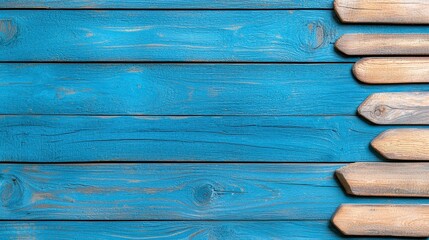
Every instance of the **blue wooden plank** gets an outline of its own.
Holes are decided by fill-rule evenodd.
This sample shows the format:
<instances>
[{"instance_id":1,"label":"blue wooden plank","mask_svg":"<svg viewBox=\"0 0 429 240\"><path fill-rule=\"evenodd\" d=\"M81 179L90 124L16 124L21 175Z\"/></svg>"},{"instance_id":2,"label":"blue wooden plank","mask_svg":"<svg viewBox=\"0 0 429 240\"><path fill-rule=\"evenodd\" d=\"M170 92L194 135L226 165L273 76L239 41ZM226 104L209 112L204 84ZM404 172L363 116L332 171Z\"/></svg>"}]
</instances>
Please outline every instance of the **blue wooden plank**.
<instances>
[{"instance_id":1,"label":"blue wooden plank","mask_svg":"<svg viewBox=\"0 0 429 240\"><path fill-rule=\"evenodd\" d=\"M339 205L343 203L390 204L429 204L429 199L381 198L356 198L346 196L334 177L332 172L345 165L331 164L149 164L123 164L85 164L81 165L69 164L65 165L45 164L2 164L2 182L0 186L2 201L0 208L0 219L5 220L216 220L329 220Z\"/></svg>"},{"instance_id":2,"label":"blue wooden plank","mask_svg":"<svg viewBox=\"0 0 429 240\"><path fill-rule=\"evenodd\" d=\"M191 0L159 0L155 1L151 0L66 0L68 1L58 0L0 0L0 8L46 8L75 9L79 8L86 9L161 9L274 9L309 8L313 9L324 8L324 9L333 7L333 0L248 0L244 1L240 0Z\"/></svg>"},{"instance_id":3,"label":"blue wooden plank","mask_svg":"<svg viewBox=\"0 0 429 240\"><path fill-rule=\"evenodd\" d=\"M47 116L3 116L0 120L0 161L33 162L107 161L212 161L301 162L336 162L377 161L381 160L369 149L369 142L388 127L373 127L356 117L143 117L117 117Z\"/></svg>"},{"instance_id":4,"label":"blue wooden plank","mask_svg":"<svg viewBox=\"0 0 429 240\"><path fill-rule=\"evenodd\" d=\"M18 221L5 221L0 226L0 234L3 239L48 239L63 240L75 239L78 234L80 240L142 239L191 239L198 240L212 239L235 240L285 239L296 240L321 239L337 240L344 239L341 235L331 228L329 221L226 221L228 222L214 221L207 222L201 221L175 221L147 222L131 221L109 222L55 221L30 221L26 222ZM346 238L359 240L380 239L378 238L368 238L361 237L357 238ZM385 240L398 238L382 238Z\"/></svg>"},{"instance_id":5,"label":"blue wooden plank","mask_svg":"<svg viewBox=\"0 0 429 240\"><path fill-rule=\"evenodd\" d=\"M333 12L329 10L315 10L231 11L89 11L85 10L77 11L55 10L50 11L36 10L21 11L13 10L2 10L0 24L2 30L0 36L0 61L181 61L272 62L353 62L357 58L346 58L334 50L334 43L343 33L429 33L429 26L413 26L341 25L336 19Z\"/></svg>"},{"instance_id":6,"label":"blue wooden plank","mask_svg":"<svg viewBox=\"0 0 429 240\"><path fill-rule=\"evenodd\" d=\"M376 92L419 91L429 91L429 85L405 85L371 86L360 83L353 78L351 71L352 64L242 64L71 64L0 64L0 114L64 114L95 115L307 115L355 115L357 107L371 94Z\"/></svg>"}]
</instances>

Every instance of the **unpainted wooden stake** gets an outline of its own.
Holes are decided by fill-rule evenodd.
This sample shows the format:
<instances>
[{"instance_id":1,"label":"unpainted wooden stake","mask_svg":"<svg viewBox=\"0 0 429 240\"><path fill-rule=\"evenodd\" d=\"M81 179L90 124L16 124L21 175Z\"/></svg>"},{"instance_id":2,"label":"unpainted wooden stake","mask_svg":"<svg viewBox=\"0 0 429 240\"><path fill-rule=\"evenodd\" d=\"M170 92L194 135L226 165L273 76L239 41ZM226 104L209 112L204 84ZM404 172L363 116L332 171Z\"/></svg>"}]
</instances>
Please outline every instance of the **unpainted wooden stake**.
<instances>
[{"instance_id":1,"label":"unpainted wooden stake","mask_svg":"<svg viewBox=\"0 0 429 240\"><path fill-rule=\"evenodd\" d=\"M407 24L429 24L429 0L348 0L335 0L334 4L334 8L341 21L347 23L384 23Z\"/></svg>"},{"instance_id":2,"label":"unpainted wooden stake","mask_svg":"<svg viewBox=\"0 0 429 240\"><path fill-rule=\"evenodd\" d=\"M353 68L353 72L356 78L361 81L368 84L388 84L411 83L429 83L429 57L405 57L401 58L397 57L389 58L381 58L364 58L356 63Z\"/></svg>"},{"instance_id":3,"label":"unpainted wooden stake","mask_svg":"<svg viewBox=\"0 0 429 240\"><path fill-rule=\"evenodd\" d=\"M374 139L371 144L374 149L386 158L390 160L425 161L429 161L429 129L392 129L384 132Z\"/></svg>"},{"instance_id":4,"label":"unpainted wooden stake","mask_svg":"<svg viewBox=\"0 0 429 240\"><path fill-rule=\"evenodd\" d=\"M349 204L340 206L332 220L333 224L345 235L365 236L382 236L405 237L429 237L429 205L356 205Z\"/></svg>"},{"instance_id":5,"label":"unpainted wooden stake","mask_svg":"<svg viewBox=\"0 0 429 240\"><path fill-rule=\"evenodd\" d=\"M361 163L363 162L350 164L336 171L336 175L344 188L348 194L359 196L378 196L401 197L429 197L429 163Z\"/></svg>"},{"instance_id":6,"label":"unpainted wooden stake","mask_svg":"<svg viewBox=\"0 0 429 240\"><path fill-rule=\"evenodd\" d=\"M429 92L400 92L396 93L377 93L370 96L359 106L358 111L359 114L373 123L382 125L391 124L412 125L429 124Z\"/></svg>"},{"instance_id":7,"label":"unpainted wooden stake","mask_svg":"<svg viewBox=\"0 0 429 240\"><path fill-rule=\"evenodd\" d=\"M348 55L429 55L429 34L345 34L336 43L335 45L338 50Z\"/></svg>"}]
</instances>

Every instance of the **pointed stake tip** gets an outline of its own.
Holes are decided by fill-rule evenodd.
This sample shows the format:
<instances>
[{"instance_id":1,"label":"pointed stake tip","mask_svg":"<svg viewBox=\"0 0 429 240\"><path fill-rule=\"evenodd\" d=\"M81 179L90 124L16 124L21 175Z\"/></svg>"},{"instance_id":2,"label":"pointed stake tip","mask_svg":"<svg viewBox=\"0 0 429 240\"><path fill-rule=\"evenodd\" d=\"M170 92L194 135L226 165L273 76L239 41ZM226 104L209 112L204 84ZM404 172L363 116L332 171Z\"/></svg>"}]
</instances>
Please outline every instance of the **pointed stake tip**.
<instances>
[{"instance_id":1,"label":"pointed stake tip","mask_svg":"<svg viewBox=\"0 0 429 240\"><path fill-rule=\"evenodd\" d=\"M346 13L345 15L344 12L344 7L341 6L344 4L342 0L334 0L333 7L336 14L336 15L342 23L349 23L350 21L347 17Z\"/></svg>"},{"instance_id":2,"label":"pointed stake tip","mask_svg":"<svg viewBox=\"0 0 429 240\"><path fill-rule=\"evenodd\" d=\"M345 192L350 195L355 195L355 194L351 186L348 181L347 176L346 178L347 173L349 170L352 164L349 164L335 171L335 175L339 181Z\"/></svg>"},{"instance_id":3,"label":"pointed stake tip","mask_svg":"<svg viewBox=\"0 0 429 240\"><path fill-rule=\"evenodd\" d=\"M350 39L353 37L352 34L344 34L346 35L342 35L335 43L335 49L336 49L342 53L349 56L355 56L356 54L351 51L350 46Z\"/></svg>"},{"instance_id":4,"label":"pointed stake tip","mask_svg":"<svg viewBox=\"0 0 429 240\"><path fill-rule=\"evenodd\" d=\"M348 235L347 228L344 227L343 222L344 221L341 221L344 205L343 204L339 206L335 212L331 220L331 223L344 235Z\"/></svg>"},{"instance_id":5,"label":"pointed stake tip","mask_svg":"<svg viewBox=\"0 0 429 240\"><path fill-rule=\"evenodd\" d=\"M368 96L359 106L357 110L358 115L362 117L366 120L374 124L380 125L384 125L383 119L382 117L378 118L373 116L374 108L373 104L371 104L374 98L377 98L378 94L376 93Z\"/></svg>"},{"instance_id":6,"label":"pointed stake tip","mask_svg":"<svg viewBox=\"0 0 429 240\"><path fill-rule=\"evenodd\" d=\"M387 160L402 160L396 158L396 154L391 152L386 151L386 147L385 143L390 141L385 139L387 138L385 137L390 137L393 132L394 135L397 129L390 129L381 133L375 138L371 141L370 146L380 155Z\"/></svg>"},{"instance_id":7,"label":"pointed stake tip","mask_svg":"<svg viewBox=\"0 0 429 240\"><path fill-rule=\"evenodd\" d=\"M367 81L369 80L365 78L365 64L371 59L365 58L359 60L353 65L352 70L352 72L355 78L361 82L368 84L372 84L371 81Z\"/></svg>"},{"instance_id":8,"label":"pointed stake tip","mask_svg":"<svg viewBox=\"0 0 429 240\"><path fill-rule=\"evenodd\" d=\"M335 43L334 45L335 49L336 49L342 53L347 55L346 51L345 53L344 50L344 42L343 44L344 40L344 36L341 36Z\"/></svg>"}]
</instances>

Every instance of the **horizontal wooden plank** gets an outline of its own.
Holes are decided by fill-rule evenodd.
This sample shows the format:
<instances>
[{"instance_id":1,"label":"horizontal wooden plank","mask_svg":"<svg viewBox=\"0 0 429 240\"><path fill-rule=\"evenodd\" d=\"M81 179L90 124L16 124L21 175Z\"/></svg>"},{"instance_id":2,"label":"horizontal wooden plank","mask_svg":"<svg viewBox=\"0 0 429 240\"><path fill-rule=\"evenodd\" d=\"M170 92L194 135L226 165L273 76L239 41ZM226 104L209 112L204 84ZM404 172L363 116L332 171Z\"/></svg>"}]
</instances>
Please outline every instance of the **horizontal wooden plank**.
<instances>
[{"instance_id":1,"label":"horizontal wooden plank","mask_svg":"<svg viewBox=\"0 0 429 240\"><path fill-rule=\"evenodd\" d=\"M354 79L351 73L352 64L0 64L0 114L52 114L105 115L289 115L355 115L357 106L370 94L380 91L429 91L429 85L379 86L369 87L361 84Z\"/></svg>"},{"instance_id":2,"label":"horizontal wooden plank","mask_svg":"<svg viewBox=\"0 0 429 240\"><path fill-rule=\"evenodd\" d=\"M346 58L334 50L333 44L338 37L346 33L429 33L429 28L420 25L412 28L404 26L347 26L340 24L330 10L304 10L290 11L284 10L262 11L133 11L129 10L117 11L97 11L85 10L77 11L55 10L50 11L36 10L21 11L11 10L0 11L2 31L0 42L0 61L145 61L254 62L354 62L355 58Z\"/></svg>"},{"instance_id":3,"label":"horizontal wooden plank","mask_svg":"<svg viewBox=\"0 0 429 240\"><path fill-rule=\"evenodd\" d=\"M404 197L429 197L429 163L352 163L336 171L336 175L347 192L352 195L363 196L381 196Z\"/></svg>"},{"instance_id":4,"label":"horizontal wooden plank","mask_svg":"<svg viewBox=\"0 0 429 240\"><path fill-rule=\"evenodd\" d=\"M358 109L359 114L372 122L378 124L395 124L410 125L429 124L429 92L402 92L400 93L377 93L372 95L362 103Z\"/></svg>"},{"instance_id":5,"label":"horizontal wooden plank","mask_svg":"<svg viewBox=\"0 0 429 240\"><path fill-rule=\"evenodd\" d=\"M429 161L429 129L419 129L391 129L380 134L377 138L373 140L371 144L373 148L383 156L388 159L392 160Z\"/></svg>"},{"instance_id":6,"label":"horizontal wooden plank","mask_svg":"<svg viewBox=\"0 0 429 240\"><path fill-rule=\"evenodd\" d=\"M331 228L328 221L221 221L212 221L208 222L198 221L160 221L156 222L138 221L117 221L113 222L99 221L94 222L72 221L3 221L0 227L0 233L4 239L48 239L65 240L74 239L79 232L79 239L84 240L142 239L193 239L197 240L210 239L224 239L229 240L244 239L248 240L271 239L280 239L284 238L296 240L321 239L326 239L337 240L343 239L342 235ZM367 240L376 238L350 238L352 239ZM385 240L389 238L382 238Z\"/></svg>"},{"instance_id":7,"label":"horizontal wooden plank","mask_svg":"<svg viewBox=\"0 0 429 240\"><path fill-rule=\"evenodd\" d=\"M344 165L329 164L177 164L85 164L81 165L69 164L65 165L49 164L1 164L2 176L0 188L2 199L0 207L0 219L13 220L185 220L329 220L337 207L342 203L401 203L405 204L428 203L429 199L394 199L350 198L345 195L333 176L333 172Z\"/></svg>"},{"instance_id":8,"label":"horizontal wooden plank","mask_svg":"<svg viewBox=\"0 0 429 240\"><path fill-rule=\"evenodd\" d=\"M429 237L429 205L342 205L337 212L332 222L346 235L365 236L387 236L410 237Z\"/></svg>"},{"instance_id":9,"label":"horizontal wooden plank","mask_svg":"<svg viewBox=\"0 0 429 240\"><path fill-rule=\"evenodd\" d=\"M364 58L356 63L353 68L353 72L357 79L365 83L372 84L386 84L409 83L429 83L429 58L425 57L404 57L402 58L396 57L385 58L381 57L378 58Z\"/></svg>"},{"instance_id":10,"label":"horizontal wooden plank","mask_svg":"<svg viewBox=\"0 0 429 240\"><path fill-rule=\"evenodd\" d=\"M387 127L374 127L355 117L121 117L39 116L2 116L0 120L0 161L33 162L111 161L205 161L306 162L337 162L376 161L380 160L368 147L371 140Z\"/></svg>"},{"instance_id":11,"label":"horizontal wooden plank","mask_svg":"<svg viewBox=\"0 0 429 240\"><path fill-rule=\"evenodd\" d=\"M372 55L407 55L405 56L414 55L429 55L429 34L346 34L339 39L335 44L336 48L343 53L347 55L357 56Z\"/></svg>"},{"instance_id":12,"label":"horizontal wooden plank","mask_svg":"<svg viewBox=\"0 0 429 240\"><path fill-rule=\"evenodd\" d=\"M58 0L0 0L0 8L16 8L59 9L75 9L79 8L86 9L274 9L309 8L313 9L324 8L322 9L332 8L332 0L255 0L248 0L244 1L240 0L218 0L214 1L206 0L195 0L191 1L187 0L159 0L155 1L151 0L123 0L119 1L105 0L70 0L66 1Z\"/></svg>"},{"instance_id":13,"label":"horizontal wooden plank","mask_svg":"<svg viewBox=\"0 0 429 240\"><path fill-rule=\"evenodd\" d=\"M411 1L407 0L335 0L334 6L337 13L342 22L351 23L384 23L407 24L429 24L429 5L427 0L415 0Z\"/></svg>"}]
</instances>

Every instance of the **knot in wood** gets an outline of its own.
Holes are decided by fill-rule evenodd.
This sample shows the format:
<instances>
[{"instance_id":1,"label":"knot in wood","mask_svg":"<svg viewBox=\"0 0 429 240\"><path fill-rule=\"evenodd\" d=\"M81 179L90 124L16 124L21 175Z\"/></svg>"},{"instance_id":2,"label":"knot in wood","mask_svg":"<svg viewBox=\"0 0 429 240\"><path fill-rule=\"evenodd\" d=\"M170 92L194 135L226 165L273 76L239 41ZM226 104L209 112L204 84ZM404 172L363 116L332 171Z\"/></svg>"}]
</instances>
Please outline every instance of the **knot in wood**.
<instances>
[{"instance_id":1,"label":"knot in wood","mask_svg":"<svg viewBox=\"0 0 429 240\"><path fill-rule=\"evenodd\" d=\"M13 175L1 175L0 178L0 194L1 204L3 207L7 207L9 208L18 206L21 204L23 196L23 189L21 181L15 176Z\"/></svg>"},{"instance_id":2,"label":"knot in wood","mask_svg":"<svg viewBox=\"0 0 429 240\"><path fill-rule=\"evenodd\" d=\"M209 184L206 184L196 188L194 192L194 196L195 200L198 205L205 205L209 204L212 200L215 194L215 189L213 185Z\"/></svg>"},{"instance_id":3,"label":"knot in wood","mask_svg":"<svg viewBox=\"0 0 429 240\"><path fill-rule=\"evenodd\" d=\"M374 115L377 117L379 117L383 115L386 110L386 106L382 105L378 105L380 106L376 106L374 110Z\"/></svg>"},{"instance_id":4,"label":"knot in wood","mask_svg":"<svg viewBox=\"0 0 429 240\"><path fill-rule=\"evenodd\" d=\"M324 23L320 21L312 21L307 24L307 26L309 33L310 39L307 40L305 46L306 44L306 49L309 51L313 51L318 49L326 45L329 41L329 33L328 33Z\"/></svg>"},{"instance_id":5,"label":"knot in wood","mask_svg":"<svg viewBox=\"0 0 429 240\"><path fill-rule=\"evenodd\" d=\"M18 31L17 24L12 20L7 19L5 20L0 20L0 44L5 45L7 45L11 43L16 37Z\"/></svg>"}]
</instances>

